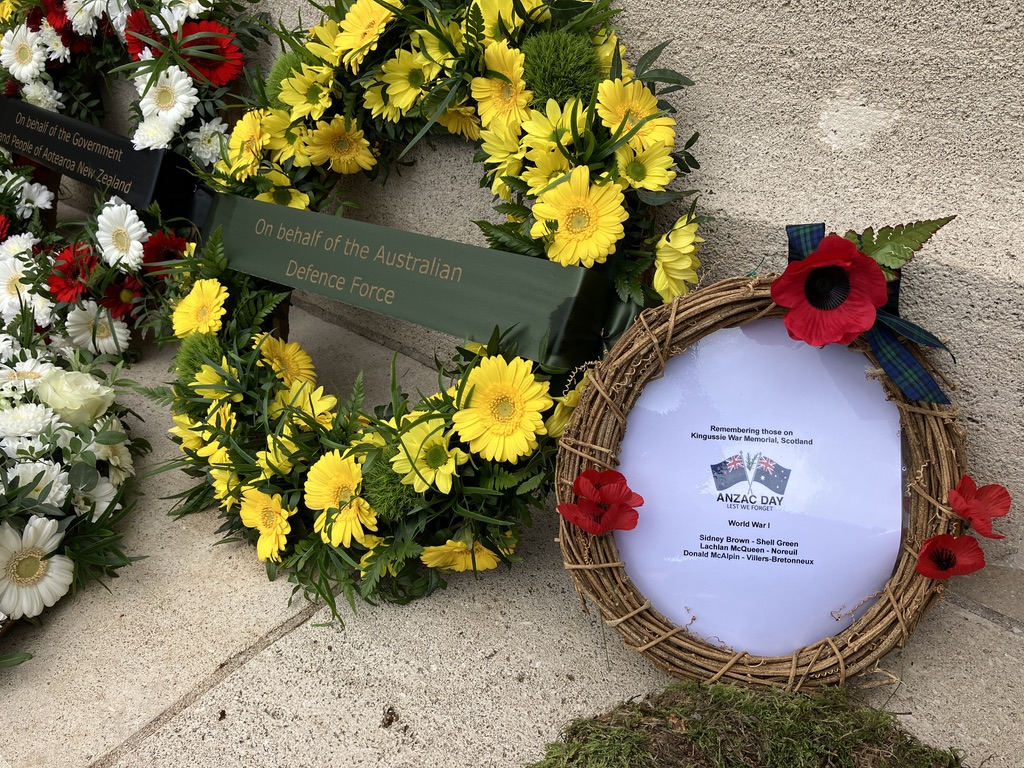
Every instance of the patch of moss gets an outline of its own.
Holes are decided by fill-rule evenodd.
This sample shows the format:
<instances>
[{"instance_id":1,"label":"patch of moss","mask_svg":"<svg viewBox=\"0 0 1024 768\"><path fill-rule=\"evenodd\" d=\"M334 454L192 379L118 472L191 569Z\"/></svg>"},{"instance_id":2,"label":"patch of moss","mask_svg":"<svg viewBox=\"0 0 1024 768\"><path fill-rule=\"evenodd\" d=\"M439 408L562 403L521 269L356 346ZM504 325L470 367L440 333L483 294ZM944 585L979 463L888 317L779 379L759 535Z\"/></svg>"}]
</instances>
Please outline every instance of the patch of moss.
<instances>
[{"instance_id":1,"label":"patch of moss","mask_svg":"<svg viewBox=\"0 0 1024 768\"><path fill-rule=\"evenodd\" d=\"M678 683L642 702L624 704L605 715L574 722L564 730L562 741L547 746L547 758L529 768L782 768L966 768L957 752L931 748L904 732L891 714L853 704L843 689L833 688L813 697L776 691L753 691L732 686Z\"/></svg>"},{"instance_id":2,"label":"patch of moss","mask_svg":"<svg viewBox=\"0 0 1024 768\"><path fill-rule=\"evenodd\" d=\"M409 485L401 482L401 477L391 469L390 458L398 454L398 449L393 446L386 446L381 452L370 468L363 473L361 494L371 506L379 518L385 521L395 521L406 515L420 500L419 494Z\"/></svg>"},{"instance_id":3,"label":"patch of moss","mask_svg":"<svg viewBox=\"0 0 1024 768\"><path fill-rule=\"evenodd\" d=\"M521 47L525 57L524 78L528 87L533 93L533 106L542 110L550 98L562 104L574 95L587 102L601 77L599 60L588 35L557 30L541 32L528 38Z\"/></svg>"}]
</instances>

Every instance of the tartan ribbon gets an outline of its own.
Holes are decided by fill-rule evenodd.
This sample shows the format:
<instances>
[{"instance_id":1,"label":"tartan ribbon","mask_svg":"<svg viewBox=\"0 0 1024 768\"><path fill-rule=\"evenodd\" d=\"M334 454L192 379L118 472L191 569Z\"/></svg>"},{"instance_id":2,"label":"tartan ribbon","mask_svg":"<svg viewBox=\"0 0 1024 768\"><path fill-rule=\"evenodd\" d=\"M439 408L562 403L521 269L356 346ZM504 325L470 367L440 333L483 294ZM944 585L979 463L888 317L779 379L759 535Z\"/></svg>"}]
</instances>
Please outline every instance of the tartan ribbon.
<instances>
[{"instance_id":1,"label":"tartan ribbon","mask_svg":"<svg viewBox=\"0 0 1024 768\"><path fill-rule=\"evenodd\" d=\"M885 307L877 311L875 324L864 335L873 353L885 372L908 398L918 401L945 404L950 402L935 380L898 337L897 332L906 339L923 346L947 349L940 340L928 331L904 319L899 316L899 298L900 278L897 274L896 279L888 283L889 299ZM788 244L788 262L803 260L813 252L825 235L825 223L786 225Z\"/></svg>"}]
</instances>

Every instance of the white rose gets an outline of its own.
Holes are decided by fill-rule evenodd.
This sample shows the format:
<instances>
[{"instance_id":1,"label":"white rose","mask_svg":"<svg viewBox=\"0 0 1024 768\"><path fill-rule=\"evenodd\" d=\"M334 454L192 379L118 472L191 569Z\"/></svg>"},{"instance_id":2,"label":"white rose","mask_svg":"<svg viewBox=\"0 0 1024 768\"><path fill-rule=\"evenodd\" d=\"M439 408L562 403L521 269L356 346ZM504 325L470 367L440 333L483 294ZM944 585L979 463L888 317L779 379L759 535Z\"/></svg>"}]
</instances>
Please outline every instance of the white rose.
<instances>
[{"instance_id":1,"label":"white rose","mask_svg":"<svg viewBox=\"0 0 1024 768\"><path fill-rule=\"evenodd\" d=\"M95 377L85 373L55 369L46 374L40 382L35 391L37 398L56 412L63 421L74 427L91 426L103 415L115 399L114 390L100 383Z\"/></svg>"}]
</instances>

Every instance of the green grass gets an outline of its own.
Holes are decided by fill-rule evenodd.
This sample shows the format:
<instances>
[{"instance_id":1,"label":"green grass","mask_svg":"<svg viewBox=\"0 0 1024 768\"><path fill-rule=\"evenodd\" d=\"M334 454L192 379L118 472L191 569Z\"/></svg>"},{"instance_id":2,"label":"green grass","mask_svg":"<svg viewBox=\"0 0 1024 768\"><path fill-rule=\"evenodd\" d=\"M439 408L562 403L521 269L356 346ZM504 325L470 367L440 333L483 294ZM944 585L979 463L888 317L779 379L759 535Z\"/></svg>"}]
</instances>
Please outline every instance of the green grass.
<instances>
[{"instance_id":1,"label":"green grass","mask_svg":"<svg viewBox=\"0 0 1024 768\"><path fill-rule=\"evenodd\" d=\"M640 703L625 703L609 713L594 718L575 721L565 729L561 741L547 746L545 759L528 768L968 768L957 753L928 747L903 731L891 714L853 704L842 689L832 689L816 696L747 690L732 686L678 683Z\"/></svg>"}]
</instances>

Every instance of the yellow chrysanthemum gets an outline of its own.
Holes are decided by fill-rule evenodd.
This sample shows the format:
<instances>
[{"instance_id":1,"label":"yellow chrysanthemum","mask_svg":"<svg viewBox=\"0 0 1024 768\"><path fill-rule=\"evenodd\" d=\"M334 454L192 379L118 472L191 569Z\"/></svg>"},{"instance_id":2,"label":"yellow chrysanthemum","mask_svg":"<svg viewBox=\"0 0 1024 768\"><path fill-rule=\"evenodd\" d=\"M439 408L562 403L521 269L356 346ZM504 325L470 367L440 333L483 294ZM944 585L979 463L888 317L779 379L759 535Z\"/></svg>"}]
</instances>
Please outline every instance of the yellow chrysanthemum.
<instances>
[{"instance_id":1,"label":"yellow chrysanthemum","mask_svg":"<svg viewBox=\"0 0 1024 768\"><path fill-rule=\"evenodd\" d=\"M500 561L496 554L476 540L472 550L462 541L449 539L444 545L424 547L421 557L421 562L428 567L446 571L463 572L470 570L484 571L496 568Z\"/></svg>"},{"instance_id":2,"label":"yellow chrysanthemum","mask_svg":"<svg viewBox=\"0 0 1024 768\"><path fill-rule=\"evenodd\" d=\"M306 43L305 47L310 53L334 67L338 66L340 62L341 52L338 48L338 39L341 29L336 21L328 19L321 24L310 29L310 41Z\"/></svg>"},{"instance_id":3,"label":"yellow chrysanthemum","mask_svg":"<svg viewBox=\"0 0 1024 768\"><path fill-rule=\"evenodd\" d=\"M240 402L243 398L242 392L237 391L238 383L238 377L237 370L228 364L226 357L222 357L219 369L209 364L203 364L189 385L199 397L210 399L216 403L220 401L229 400L233 402Z\"/></svg>"},{"instance_id":4,"label":"yellow chrysanthemum","mask_svg":"<svg viewBox=\"0 0 1024 768\"><path fill-rule=\"evenodd\" d=\"M291 181L289 177L279 171L271 170L264 174L264 177L271 181L274 185L271 189L256 196L255 200L267 202L303 210L307 209L309 205L309 195L291 186Z\"/></svg>"},{"instance_id":5,"label":"yellow chrysanthemum","mask_svg":"<svg viewBox=\"0 0 1024 768\"><path fill-rule=\"evenodd\" d=\"M404 117L404 112L387 99L385 93L387 86L383 81L373 79L363 92L363 102L365 107L370 110L373 117L381 117L391 122L398 122Z\"/></svg>"},{"instance_id":6,"label":"yellow chrysanthemum","mask_svg":"<svg viewBox=\"0 0 1024 768\"><path fill-rule=\"evenodd\" d=\"M254 340L254 347L259 349L261 360L259 365L267 364L282 381L286 387L290 387L296 382L316 382L316 376L315 367L310 355L304 350L298 342L285 342L268 334L258 334Z\"/></svg>"},{"instance_id":7,"label":"yellow chrysanthemum","mask_svg":"<svg viewBox=\"0 0 1024 768\"><path fill-rule=\"evenodd\" d=\"M334 70L329 66L312 66L302 63L300 72L293 72L291 76L281 80L279 100L290 107L290 117L293 122L308 117L317 121L332 104L332 91L334 79Z\"/></svg>"},{"instance_id":8,"label":"yellow chrysanthemum","mask_svg":"<svg viewBox=\"0 0 1024 768\"><path fill-rule=\"evenodd\" d=\"M309 431L313 428L309 423L309 419L313 419L325 429L330 427L334 417L333 410L337 404L337 398L332 395L325 395L323 387L315 387L315 382L305 381L295 381L288 388L278 391L273 402L269 404L268 415L275 419L285 413L287 409L297 410L309 417L296 419L300 431Z\"/></svg>"},{"instance_id":9,"label":"yellow chrysanthemum","mask_svg":"<svg viewBox=\"0 0 1024 768\"><path fill-rule=\"evenodd\" d=\"M251 110L243 115L241 119L235 124L228 142L227 162L219 161L216 165L216 169L231 176L240 181L244 181L258 171L269 137L262 127L262 121L265 115L265 110Z\"/></svg>"},{"instance_id":10,"label":"yellow chrysanthemum","mask_svg":"<svg viewBox=\"0 0 1024 768\"><path fill-rule=\"evenodd\" d=\"M696 270L702 265L696 254L703 239L696 235L698 224L690 221L688 217L684 216L676 222L671 231L662 236L656 247L655 256L655 272L652 285L666 303L670 302L676 297L687 293L691 284L696 285L698 281Z\"/></svg>"},{"instance_id":11,"label":"yellow chrysanthemum","mask_svg":"<svg viewBox=\"0 0 1024 768\"><path fill-rule=\"evenodd\" d=\"M662 191L676 176L676 171L670 170L675 161L670 154L672 149L669 145L658 143L640 152L627 144L619 148L615 154L619 175L619 181L633 188L639 188L654 191Z\"/></svg>"},{"instance_id":12,"label":"yellow chrysanthemum","mask_svg":"<svg viewBox=\"0 0 1024 768\"><path fill-rule=\"evenodd\" d=\"M568 180L551 188L539 197L533 208L533 214L536 220L530 233L533 238L550 237L547 252L548 258L565 266L578 265L589 267L596 263L603 263L616 248L616 244L624 235L623 223L628 217L621 188L611 183L590 186L588 166L581 166L572 170ZM558 222L554 230L549 228L548 221Z\"/></svg>"},{"instance_id":13,"label":"yellow chrysanthemum","mask_svg":"<svg viewBox=\"0 0 1024 768\"><path fill-rule=\"evenodd\" d=\"M349 9L341 23L341 31L335 39L335 51L342 55L342 62L356 73L366 54L376 49L377 42L387 26L394 18L392 11L380 5L373 0L357 0ZM401 10L403 4L398 0L394 0L388 4Z\"/></svg>"},{"instance_id":14,"label":"yellow chrysanthemum","mask_svg":"<svg viewBox=\"0 0 1024 768\"><path fill-rule=\"evenodd\" d=\"M202 434L199 430L201 423L192 421L187 415L181 414L174 414L172 418L176 425L168 430L168 432L181 440L180 445L182 452L189 451L197 451L205 445L205 441Z\"/></svg>"},{"instance_id":15,"label":"yellow chrysanthemum","mask_svg":"<svg viewBox=\"0 0 1024 768\"><path fill-rule=\"evenodd\" d=\"M527 90L523 77L525 57L521 51L511 49L505 40L485 48L484 56L486 68L499 73L508 79L490 78L473 78L471 85L472 96L477 102L477 106L482 126L486 128L496 122L503 123L509 127L517 127L530 116L528 105L533 96L532 92Z\"/></svg>"},{"instance_id":16,"label":"yellow chrysanthemum","mask_svg":"<svg viewBox=\"0 0 1024 768\"><path fill-rule=\"evenodd\" d=\"M350 547L352 538L365 545L366 530L377 531L376 516L369 504L358 495L362 477L360 467L352 457L344 457L336 450L323 455L309 470L304 487L304 503L312 510L323 510L314 523L314 530L320 533L323 541L334 546Z\"/></svg>"},{"instance_id":17,"label":"yellow chrysanthemum","mask_svg":"<svg viewBox=\"0 0 1024 768\"><path fill-rule=\"evenodd\" d=\"M286 476L290 474L294 468L295 464L293 457L299 449L296 443L287 437L276 435L267 435L267 451L258 451L256 455L257 463L261 470L260 480L267 480L275 475Z\"/></svg>"},{"instance_id":18,"label":"yellow chrysanthemum","mask_svg":"<svg viewBox=\"0 0 1024 768\"><path fill-rule=\"evenodd\" d=\"M527 153L526 159L533 163L522 174L521 179L528 184L530 194L536 196L550 184L570 171L570 160L557 149L551 151L539 149Z\"/></svg>"},{"instance_id":19,"label":"yellow chrysanthemum","mask_svg":"<svg viewBox=\"0 0 1024 768\"><path fill-rule=\"evenodd\" d=\"M576 135L583 135L586 122L586 106L582 104L578 98L573 97L569 99L563 109L554 99L548 99L545 112L531 110L529 119L523 122L522 127L525 133L523 141L529 148L556 152L559 143L565 148L573 143L573 115L575 114Z\"/></svg>"},{"instance_id":20,"label":"yellow chrysanthemum","mask_svg":"<svg viewBox=\"0 0 1024 768\"><path fill-rule=\"evenodd\" d=\"M258 530L260 535L257 542L257 557L262 561L281 562L280 552L285 548L287 535L291 530L288 519L296 510L285 507L282 503L282 497L279 493L272 496L253 488L248 488L242 494L240 517L244 526Z\"/></svg>"},{"instance_id":21,"label":"yellow chrysanthemum","mask_svg":"<svg viewBox=\"0 0 1024 768\"><path fill-rule=\"evenodd\" d=\"M592 43L595 47L595 51L602 76L606 79L610 76L616 46L618 47L621 67L621 77L626 80L632 79L635 73L626 63L626 46L620 43L615 33L610 30L605 30L592 37Z\"/></svg>"},{"instance_id":22,"label":"yellow chrysanthemum","mask_svg":"<svg viewBox=\"0 0 1024 768\"><path fill-rule=\"evenodd\" d=\"M518 129L499 122L493 124L491 129L481 131L482 149L486 155L484 162L493 176L491 192L505 199L510 199L511 191L501 177L516 176L521 172L526 149L519 144Z\"/></svg>"},{"instance_id":23,"label":"yellow chrysanthemum","mask_svg":"<svg viewBox=\"0 0 1024 768\"><path fill-rule=\"evenodd\" d=\"M267 135L265 146L273 162L279 165L290 159L295 167L306 167L310 165L308 154L305 149L305 138L309 132L303 123L293 123L288 110L278 109L271 109L266 111L261 122L262 129Z\"/></svg>"},{"instance_id":24,"label":"yellow chrysanthemum","mask_svg":"<svg viewBox=\"0 0 1024 768\"><path fill-rule=\"evenodd\" d=\"M451 107L438 118L437 122L446 128L450 133L462 136L471 141L479 140L481 133L479 119L473 106L467 105L463 102L457 106Z\"/></svg>"},{"instance_id":25,"label":"yellow chrysanthemum","mask_svg":"<svg viewBox=\"0 0 1024 768\"><path fill-rule=\"evenodd\" d=\"M415 491L423 493L432 485L445 494L450 493L457 467L469 460L469 455L457 448L449 448L450 434L445 433L445 418L431 418L417 424L401 435L399 453L390 459L394 472L402 476L402 483L413 486Z\"/></svg>"},{"instance_id":26,"label":"yellow chrysanthemum","mask_svg":"<svg viewBox=\"0 0 1024 768\"><path fill-rule=\"evenodd\" d=\"M329 163L332 170L345 174L351 174L372 168L377 162L361 129L342 116L335 116L329 123L321 121L316 124L316 128L308 134L306 144L310 160L313 165L323 165Z\"/></svg>"},{"instance_id":27,"label":"yellow chrysanthemum","mask_svg":"<svg viewBox=\"0 0 1024 768\"><path fill-rule=\"evenodd\" d=\"M406 112L415 105L423 92L424 85L430 82L438 73L441 68L421 55L399 48L394 57L383 64L380 79L387 84L387 92L389 100L397 108Z\"/></svg>"},{"instance_id":28,"label":"yellow chrysanthemum","mask_svg":"<svg viewBox=\"0 0 1024 768\"><path fill-rule=\"evenodd\" d=\"M182 338L194 332L205 333L218 333L222 326L222 317L226 311L224 305L228 297L227 289L216 279L200 279L195 282L189 294L180 300L174 310L172 317L173 330L177 337Z\"/></svg>"},{"instance_id":29,"label":"yellow chrysanthemum","mask_svg":"<svg viewBox=\"0 0 1024 768\"><path fill-rule=\"evenodd\" d=\"M639 152L660 143L674 147L675 135L675 120L660 113L655 95L641 82L636 80L626 83L621 79L602 81L598 87L597 111L604 125L614 133L624 136L645 119L649 118L628 141L629 145Z\"/></svg>"},{"instance_id":30,"label":"yellow chrysanthemum","mask_svg":"<svg viewBox=\"0 0 1024 768\"><path fill-rule=\"evenodd\" d=\"M560 438L579 403L583 390L588 382L585 374L574 388L564 396L554 398L556 403L554 411L544 424L549 436L556 439Z\"/></svg>"},{"instance_id":31,"label":"yellow chrysanthemum","mask_svg":"<svg viewBox=\"0 0 1024 768\"><path fill-rule=\"evenodd\" d=\"M529 455L537 446L537 436L545 434L542 413L554 404L548 393L548 383L537 381L528 362L520 358L507 362L501 357L483 358L469 374L466 391L470 394L452 419L461 440L469 444L470 450L488 460L517 462L519 458Z\"/></svg>"}]
</instances>

